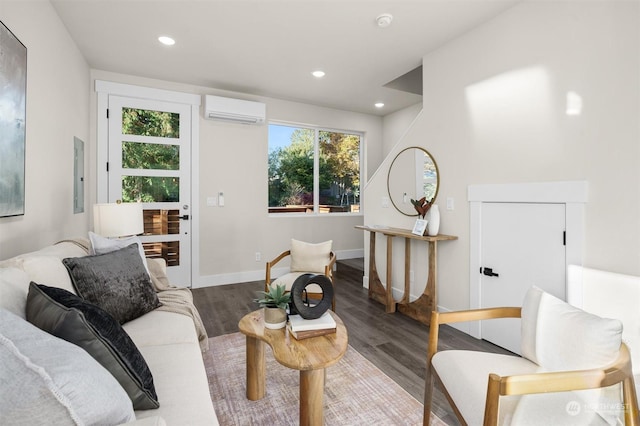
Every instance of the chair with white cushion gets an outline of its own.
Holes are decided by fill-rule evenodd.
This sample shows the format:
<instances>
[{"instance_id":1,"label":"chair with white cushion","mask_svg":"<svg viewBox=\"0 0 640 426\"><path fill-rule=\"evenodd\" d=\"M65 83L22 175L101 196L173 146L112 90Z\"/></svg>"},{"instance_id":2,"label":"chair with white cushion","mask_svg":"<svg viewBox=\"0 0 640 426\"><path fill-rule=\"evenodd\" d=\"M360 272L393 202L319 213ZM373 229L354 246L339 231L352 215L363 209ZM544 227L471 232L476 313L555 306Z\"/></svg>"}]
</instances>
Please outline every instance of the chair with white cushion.
<instances>
[{"instance_id":1,"label":"chair with white cushion","mask_svg":"<svg viewBox=\"0 0 640 426\"><path fill-rule=\"evenodd\" d=\"M623 325L622 339L630 350L637 394L640 394L640 314L638 308L640 304L640 276L617 273L574 265L569 265L567 271L567 299L569 303L588 312L596 315L620 320Z\"/></svg>"},{"instance_id":2,"label":"chair with white cushion","mask_svg":"<svg viewBox=\"0 0 640 426\"><path fill-rule=\"evenodd\" d=\"M332 240L315 244L299 241L292 238L290 249L283 252L275 258L266 264L265 291L268 290L269 285L280 285L284 284L287 291L290 291L295 280L300 276L304 274L322 274L328 277L334 285L333 274L333 268L336 261L336 257L332 250ZM276 264L289 256L290 262L289 271L272 281L272 270ZM315 284L309 284L306 289L309 298L314 299L322 298L322 291L319 285ZM332 310L335 310L335 291L332 301Z\"/></svg>"},{"instance_id":3,"label":"chair with white cushion","mask_svg":"<svg viewBox=\"0 0 640 426\"><path fill-rule=\"evenodd\" d=\"M583 311L534 287L529 290L521 307L480 309L460 312L432 313L428 353L424 408L424 424L429 425L434 382L438 381L462 425L639 425L638 405L629 350L622 340L622 325L619 320L603 318ZM446 350L437 352L439 325L467 321L489 320L496 318L521 318L522 339L521 348L522 356L459 350Z\"/></svg>"}]
</instances>

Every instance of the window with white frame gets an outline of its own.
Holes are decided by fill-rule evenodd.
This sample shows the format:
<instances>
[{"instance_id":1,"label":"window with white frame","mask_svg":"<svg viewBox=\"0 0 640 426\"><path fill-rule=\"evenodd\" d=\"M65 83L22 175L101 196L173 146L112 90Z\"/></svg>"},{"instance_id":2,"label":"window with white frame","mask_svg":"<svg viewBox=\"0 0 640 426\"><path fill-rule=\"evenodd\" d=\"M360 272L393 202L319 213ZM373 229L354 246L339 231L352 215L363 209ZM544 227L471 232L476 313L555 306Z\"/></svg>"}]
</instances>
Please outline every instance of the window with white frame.
<instances>
[{"instance_id":1,"label":"window with white frame","mask_svg":"<svg viewBox=\"0 0 640 426\"><path fill-rule=\"evenodd\" d=\"M362 141L362 133L274 123L269 123L268 187L269 213L307 213L311 214L324 213L358 213L360 209L360 172Z\"/></svg>"}]
</instances>

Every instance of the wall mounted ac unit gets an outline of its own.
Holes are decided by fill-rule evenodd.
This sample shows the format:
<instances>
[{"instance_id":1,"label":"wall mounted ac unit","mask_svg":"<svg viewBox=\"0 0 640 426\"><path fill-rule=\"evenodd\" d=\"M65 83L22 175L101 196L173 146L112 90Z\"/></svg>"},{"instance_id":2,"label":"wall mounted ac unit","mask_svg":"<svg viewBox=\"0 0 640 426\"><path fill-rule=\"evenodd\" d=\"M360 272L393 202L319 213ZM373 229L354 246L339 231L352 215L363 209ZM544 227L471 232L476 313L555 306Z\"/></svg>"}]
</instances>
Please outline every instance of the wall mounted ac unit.
<instances>
[{"instance_id":1,"label":"wall mounted ac unit","mask_svg":"<svg viewBox=\"0 0 640 426\"><path fill-rule=\"evenodd\" d=\"M209 95L205 95L204 104L204 118L209 119L227 121L245 124L264 124L266 115L266 107L264 103L236 99Z\"/></svg>"}]
</instances>

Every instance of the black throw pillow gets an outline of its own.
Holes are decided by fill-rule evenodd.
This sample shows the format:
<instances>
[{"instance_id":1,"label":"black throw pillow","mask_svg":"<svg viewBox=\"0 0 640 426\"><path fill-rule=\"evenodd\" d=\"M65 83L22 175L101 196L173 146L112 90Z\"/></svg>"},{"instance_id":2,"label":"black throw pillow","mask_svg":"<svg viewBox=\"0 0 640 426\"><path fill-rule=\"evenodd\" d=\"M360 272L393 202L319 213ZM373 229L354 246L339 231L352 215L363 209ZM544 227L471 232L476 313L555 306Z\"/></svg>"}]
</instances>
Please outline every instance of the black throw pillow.
<instances>
[{"instance_id":1,"label":"black throw pillow","mask_svg":"<svg viewBox=\"0 0 640 426\"><path fill-rule=\"evenodd\" d=\"M48 333L81 347L113 375L124 389L131 399L135 410L155 409L159 406L152 375L144 358L129 336L115 319L102 309L63 289L41 285L31 282L27 298L26 315L28 321Z\"/></svg>"},{"instance_id":2,"label":"black throw pillow","mask_svg":"<svg viewBox=\"0 0 640 426\"><path fill-rule=\"evenodd\" d=\"M69 272L74 288L79 296L105 310L121 324L128 322L145 314L160 306L160 302L139 254L138 245L134 243L124 248L107 253L98 255L63 259L63 263Z\"/></svg>"}]
</instances>

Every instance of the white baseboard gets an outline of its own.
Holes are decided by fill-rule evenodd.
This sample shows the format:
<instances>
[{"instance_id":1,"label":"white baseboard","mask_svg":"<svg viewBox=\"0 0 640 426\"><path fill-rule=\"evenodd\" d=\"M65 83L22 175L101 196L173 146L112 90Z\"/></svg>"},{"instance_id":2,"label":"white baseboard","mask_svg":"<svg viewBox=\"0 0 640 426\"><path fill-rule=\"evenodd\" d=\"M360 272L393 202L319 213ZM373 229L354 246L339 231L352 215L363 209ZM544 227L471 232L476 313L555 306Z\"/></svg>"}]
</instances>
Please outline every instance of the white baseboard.
<instances>
[{"instance_id":1,"label":"white baseboard","mask_svg":"<svg viewBox=\"0 0 640 426\"><path fill-rule=\"evenodd\" d=\"M336 251L336 256L338 260L349 259L359 258L363 258L364 256L364 249L354 249L350 250L346 250Z\"/></svg>"},{"instance_id":2,"label":"white baseboard","mask_svg":"<svg viewBox=\"0 0 640 426\"><path fill-rule=\"evenodd\" d=\"M265 268L258 270L234 272L231 273L200 276L198 280L192 284L192 288L198 288L248 282L257 281L264 281L265 277ZM336 251L336 256L338 260L347 259L360 258L364 256L364 249L355 249L349 250ZM288 267L273 268L271 274L273 278L283 275L289 271Z\"/></svg>"},{"instance_id":3,"label":"white baseboard","mask_svg":"<svg viewBox=\"0 0 640 426\"><path fill-rule=\"evenodd\" d=\"M265 269L248 271L202 276L199 279L197 283L193 282L193 288L201 288L206 287L240 283L256 281L264 281L265 277Z\"/></svg>"}]
</instances>

